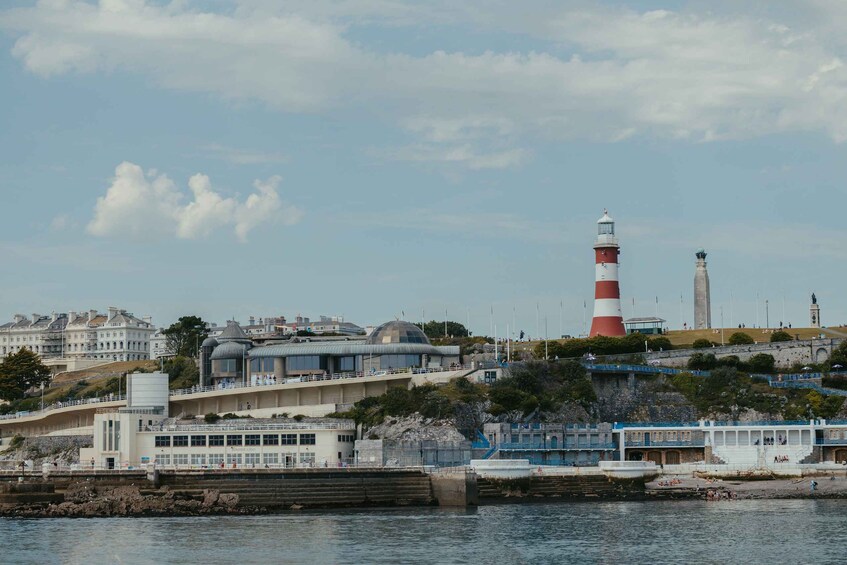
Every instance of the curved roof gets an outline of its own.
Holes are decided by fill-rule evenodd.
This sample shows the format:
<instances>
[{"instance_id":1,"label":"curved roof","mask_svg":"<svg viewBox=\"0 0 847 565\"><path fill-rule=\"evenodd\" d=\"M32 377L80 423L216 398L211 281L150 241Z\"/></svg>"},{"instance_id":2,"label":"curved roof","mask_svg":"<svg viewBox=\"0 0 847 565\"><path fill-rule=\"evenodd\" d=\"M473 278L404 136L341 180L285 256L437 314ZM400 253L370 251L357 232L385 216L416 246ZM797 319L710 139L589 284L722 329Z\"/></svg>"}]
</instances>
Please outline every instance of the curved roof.
<instances>
[{"instance_id":1,"label":"curved roof","mask_svg":"<svg viewBox=\"0 0 847 565\"><path fill-rule=\"evenodd\" d=\"M248 343L250 339L238 323L234 321L228 321L227 326L217 338L219 343L231 342L234 341Z\"/></svg>"},{"instance_id":2,"label":"curved roof","mask_svg":"<svg viewBox=\"0 0 847 565\"><path fill-rule=\"evenodd\" d=\"M409 343L369 344L358 342L331 342L323 343L277 344L258 347L251 350L249 354L250 358L267 357L283 357L303 355L333 355L337 356L354 355L376 355L399 354L418 355L422 354L439 356L450 354L439 348L429 344ZM458 354L458 346L455 346L456 354Z\"/></svg>"},{"instance_id":3,"label":"curved roof","mask_svg":"<svg viewBox=\"0 0 847 565\"><path fill-rule=\"evenodd\" d=\"M245 344L234 342L227 342L220 345L214 349L209 360L232 359L242 358L246 354L247 348Z\"/></svg>"},{"instance_id":4,"label":"curved roof","mask_svg":"<svg viewBox=\"0 0 847 565\"><path fill-rule=\"evenodd\" d=\"M219 342L216 338L212 337L207 337L202 343L201 347L213 347L217 346Z\"/></svg>"},{"instance_id":5,"label":"curved roof","mask_svg":"<svg viewBox=\"0 0 847 565\"><path fill-rule=\"evenodd\" d=\"M603 223L614 223L614 221L608 214L607 210L604 209L604 213L602 217L597 221L598 224Z\"/></svg>"},{"instance_id":6,"label":"curved roof","mask_svg":"<svg viewBox=\"0 0 847 565\"><path fill-rule=\"evenodd\" d=\"M367 344L424 344L429 345L430 341L420 327L405 321L395 320L383 324L377 327L368 337L366 341Z\"/></svg>"}]
</instances>

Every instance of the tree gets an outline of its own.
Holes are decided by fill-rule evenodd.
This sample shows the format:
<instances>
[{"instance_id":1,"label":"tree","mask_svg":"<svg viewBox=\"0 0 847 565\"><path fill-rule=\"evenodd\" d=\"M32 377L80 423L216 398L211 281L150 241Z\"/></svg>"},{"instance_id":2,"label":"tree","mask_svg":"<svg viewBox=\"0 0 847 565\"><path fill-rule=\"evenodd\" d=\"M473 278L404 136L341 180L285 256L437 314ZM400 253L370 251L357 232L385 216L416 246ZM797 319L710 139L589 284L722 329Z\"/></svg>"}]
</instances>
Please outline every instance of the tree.
<instances>
[{"instance_id":1,"label":"tree","mask_svg":"<svg viewBox=\"0 0 847 565\"><path fill-rule=\"evenodd\" d=\"M775 366L775 360L772 355L763 353L755 354L748 360L747 365L750 371L754 373L773 373Z\"/></svg>"},{"instance_id":2,"label":"tree","mask_svg":"<svg viewBox=\"0 0 847 565\"><path fill-rule=\"evenodd\" d=\"M8 355L0 365L0 399L11 401L23 398L27 390L33 387L39 387L42 383L47 384L51 377L51 371L41 361L38 355L26 348L22 348L18 352Z\"/></svg>"},{"instance_id":3,"label":"tree","mask_svg":"<svg viewBox=\"0 0 847 565\"><path fill-rule=\"evenodd\" d=\"M710 353L698 353L700 352L692 354L688 361L687 367L692 370L709 370L714 369L717 365L717 360L714 354Z\"/></svg>"},{"instance_id":4,"label":"tree","mask_svg":"<svg viewBox=\"0 0 847 565\"><path fill-rule=\"evenodd\" d=\"M452 321L446 321L446 328L447 332L445 335L445 321L437 321L433 320L423 324L423 330L427 337L431 339L435 338L454 337L469 337L468 331L463 324ZM421 327L420 322L416 326Z\"/></svg>"},{"instance_id":5,"label":"tree","mask_svg":"<svg viewBox=\"0 0 847 565\"><path fill-rule=\"evenodd\" d=\"M190 358L181 356L176 356L164 362L164 372L169 375L169 387L172 389L178 389L187 388L199 384L199 371L194 360Z\"/></svg>"},{"instance_id":6,"label":"tree","mask_svg":"<svg viewBox=\"0 0 847 565\"><path fill-rule=\"evenodd\" d=\"M731 345L744 345L751 344L755 343L752 337L747 334L743 332L735 332L729 337L728 342Z\"/></svg>"},{"instance_id":7,"label":"tree","mask_svg":"<svg viewBox=\"0 0 847 565\"><path fill-rule=\"evenodd\" d=\"M162 332L166 338L166 343L167 351L172 355L188 357L195 357L201 343L208 335L206 324L199 316L181 316L178 321L173 324Z\"/></svg>"},{"instance_id":8,"label":"tree","mask_svg":"<svg viewBox=\"0 0 847 565\"><path fill-rule=\"evenodd\" d=\"M672 344L668 338L663 336L655 337L647 339L649 349L655 352L658 351L668 351L673 349Z\"/></svg>"},{"instance_id":9,"label":"tree","mask_svg":"<svg viewBox=\"0 0 847 565\"><path fill-rule=\"evenodd\" d=\"M710 348L714 344L710 340L703 338L699 338L694 341L692 347L695 349Z\"/></svg>"},{"instance_id":10,"label":"tree","mask_svg":"<svg viewBox=\"0 0 847 565\"><path fill-rule=\"evenodd\" d=\"M793 341L793 337L788 333L784 331L780 330L771 334L770 341L771 343L778 342L782 342Z\"/></svg>"}]
</instances>

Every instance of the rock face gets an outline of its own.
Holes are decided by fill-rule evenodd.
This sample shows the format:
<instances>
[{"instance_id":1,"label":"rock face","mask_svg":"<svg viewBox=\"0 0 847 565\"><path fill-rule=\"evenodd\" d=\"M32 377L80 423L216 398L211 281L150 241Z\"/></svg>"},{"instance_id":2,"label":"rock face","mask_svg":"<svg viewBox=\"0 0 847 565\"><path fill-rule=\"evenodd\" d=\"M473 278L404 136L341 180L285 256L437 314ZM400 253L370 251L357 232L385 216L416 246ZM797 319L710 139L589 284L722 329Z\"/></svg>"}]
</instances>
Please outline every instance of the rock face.
<instances>
[{"instance_id":1,"label":"rock face","mask_svg":"<svg viewBox=\"0 0 847 565\"><path fill-rule=\"evenodd\" d=\"M0 510L0 515L34 517L100 517L123 516L188 516L227 513L257 513L259 509L238 507L238 494L223 494L216 490L205 490L199 498L184 496L178 496L166 486L149 494L143 494L137 485L101 488L88 482L79 482L71 485L65 492L65 501L57 504L41 505L25 505Z\"/></svg>"},{"instance_id":2,"label":"rock face","mask_svg":"<svg viewBox=\"0 0 847 565\"><path fill-rule=\"evenodd\" d=\"M44 462L51 463L55 461L60 465L64 466L79 462L79 451L81 447L93 447L93 439L92 435L74 435L70 436L46 436L27 438L16 449L4 451L0 456L0 460L9 461L33 460L37 469Z\"/></svg>"},{"instance_id":3,"label":"rock face","mask_svg":"<svg viewBox=\"0 0 847 565\"><path fill-rule=\"evenodd\" d=\"M460 442L466 439L449 420L438 420L425 418L417 413L407 417L389 417L383 423L373 427L367 432L368 438L407 441L420 441L433 440L441 442Z\"/></svg>"}]
</instances>

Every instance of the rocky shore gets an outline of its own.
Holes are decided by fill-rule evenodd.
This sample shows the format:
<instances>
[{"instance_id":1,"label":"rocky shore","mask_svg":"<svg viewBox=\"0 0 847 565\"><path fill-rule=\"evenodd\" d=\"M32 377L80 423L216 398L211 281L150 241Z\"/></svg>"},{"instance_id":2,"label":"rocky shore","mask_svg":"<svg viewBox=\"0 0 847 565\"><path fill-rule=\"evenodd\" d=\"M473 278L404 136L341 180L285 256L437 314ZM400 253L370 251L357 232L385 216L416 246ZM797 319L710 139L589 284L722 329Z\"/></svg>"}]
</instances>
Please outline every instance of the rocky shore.
<instances>
[{"instance_id":1,"label":"rocky shore","mask_svg":"<svg viewBox=\"0 0 847 565\"><path fill-rule=\"evenodd\" d=\"M672 478L664 477L645 484L647 493L657 498L700 498L708 500L797 499L810 498L847 499L847 478L830 476L818 476L813 477L782 479L738 480L692 478ZM811 489L811 480L816 482L815 491Z\"/></svg>"},{"instance_id":2,"label":"rocky shore","mask_svg":"<svg viewBox=\"0 0 847 565\"><path fill-rule=\"evenodd\" d=\"M151 492L144 493L136 486L101 487L84 482L72 484L65 493L63 502L46 504L40 503L0 504L0 516L13 517L121 517L144 516L194 516L220 514L255 514L263 512L263 508L238 506L239 498L237 494L228 494L212 489L203 490L201 500L178 495L166 486Z\"/></svg>"}]
</instances>

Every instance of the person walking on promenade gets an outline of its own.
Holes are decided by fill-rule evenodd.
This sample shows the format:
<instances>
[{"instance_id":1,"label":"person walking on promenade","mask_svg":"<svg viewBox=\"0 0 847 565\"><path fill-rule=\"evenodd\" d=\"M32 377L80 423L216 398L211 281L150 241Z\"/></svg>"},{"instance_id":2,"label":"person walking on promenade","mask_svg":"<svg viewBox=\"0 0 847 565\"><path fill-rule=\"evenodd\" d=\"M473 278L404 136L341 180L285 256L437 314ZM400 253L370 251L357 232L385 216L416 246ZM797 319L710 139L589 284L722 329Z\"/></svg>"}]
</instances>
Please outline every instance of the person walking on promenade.
<instances>
[{"instance_id":1,"label":"person walking on promenade","mask_svg":"<svg viewBox=\"0 0 847 565\"><path fill-rule=\"evenodd\" d=\"M810 481L810 494L814 494L816 490L817 484L817 483L814 479Z\"/></svg>"}]
</instances>

